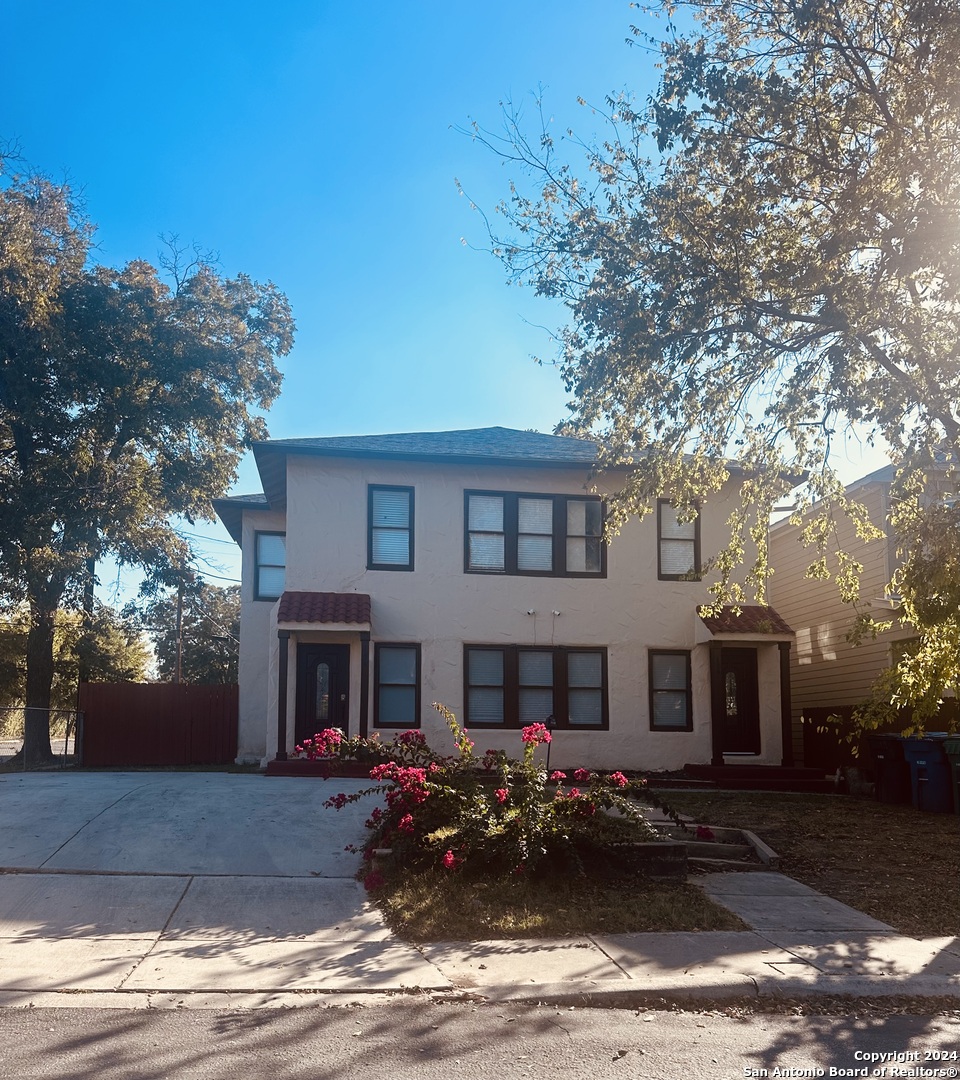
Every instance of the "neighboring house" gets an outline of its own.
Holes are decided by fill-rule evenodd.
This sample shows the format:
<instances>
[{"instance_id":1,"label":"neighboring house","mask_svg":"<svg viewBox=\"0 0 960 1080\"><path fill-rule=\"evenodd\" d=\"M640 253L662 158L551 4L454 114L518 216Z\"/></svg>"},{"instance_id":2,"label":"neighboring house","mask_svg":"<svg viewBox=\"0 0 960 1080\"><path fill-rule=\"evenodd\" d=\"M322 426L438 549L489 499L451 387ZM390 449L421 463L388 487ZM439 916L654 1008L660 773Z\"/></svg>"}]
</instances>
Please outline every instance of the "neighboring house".
<instances>
[{"instance_id":1,"label":"neighboring house","mask_svg":"<svg viewBox=\"0 0 960 1080\"><path fill-rule=\"evenodd\" d=\"M801 542L802 525L795 525L784 519L770 529L770 564L775 568L770 587L771 602L797 633L791 669L794 745L795 754L799 759L806 741L807 759L812 754L813 726L801 724L801 716L820 725L831 713L845 715L868 698L877 675L894 660L898 644L913 637L912 631L898 626L855 647L847 638L857 615L852 607L841 600L835 579L819 580L806 577L806 569L818 556ZM831 548L847 552L863 565L860 592L874 617L885 619L895 615L895 608L884 592L897 565L894 545L890 538L866 542L857 537L854 525L845 517L839 516ZM886 466L848 486L846 495L866 507L871 522L888 534L890 488L894 477L894 466ZM831 576L837 569L836 558L827 554Z\"/></svg>"},{"instance_id":2,"label":"neighboring house","mask_svg":"<svg viewBox=\"0 0 960 1080\"><path fill-rule=\"evenodd\" d=\"M270 441L254 447L265 494L217 500L216 509L243 552L238 761L284 759L298 741L327 726L389 738L399 730L421 726L432 743L449 745L449 735L431 702L446 704L470 731L480 753L492 746L518 753L522 725L548 721L554 726L551 763L601 768L676 769L688 762L789 764L789 652L793 634L772 608L750 608L703 621L696 611L710 596L698 568L726 543L726 519L740 497L737 477L701 506L697 520L682 523L666 499L644 521L632 520L608 546L601 538L604 503L588 486L596 448L590 441L500 428L458 431Z\"/></svg>"}]
</instances>

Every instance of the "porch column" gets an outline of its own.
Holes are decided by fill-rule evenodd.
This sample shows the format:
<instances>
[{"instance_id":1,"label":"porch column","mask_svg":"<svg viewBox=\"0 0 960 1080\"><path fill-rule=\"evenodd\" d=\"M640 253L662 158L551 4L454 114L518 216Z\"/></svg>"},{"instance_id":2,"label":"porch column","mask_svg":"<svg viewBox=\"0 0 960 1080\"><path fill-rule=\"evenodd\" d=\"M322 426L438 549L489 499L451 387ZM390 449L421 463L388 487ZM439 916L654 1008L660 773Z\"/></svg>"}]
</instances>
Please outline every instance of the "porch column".
<instances>
[{"instance_id":1,"label":"porch column","mask_svg":"<svg viewBox=\"0 0 960 1080\"><path fill-rule=\"evenodd\" d=\"M790 670L790 642L779 642L780 671L781 724L782 740L782 766L791 768L794 764L793 745L792 710Z\"/></svg>"},{"instance_id":2,"label":"porch column","mask_svg":"<svg viewBox=\"0 0 960 1080\"><path fill-rule=\"evenodd\" d=\"M286 751L287 731L287 690L289 649L288 649L290 630L278 630L279 653L278 674L278 745L276 760L285 761L289 758Z\"/></svg>"},{"instance_id":3,"label":"porch column","mask_svg":"<svg viewBox=\"0 0 960 1080\"><path fill-rule=\"evenodd\" d=\"M723 766L723 722L725 715L725 701L722 668L722 642L712 641L709 646L710 666L711 725L712 745L712 754L711 765Z\"/></svg>"},{"instance_id":4,"label":"porch column","mask_svg":"<svg viewBox=\"0 0 960 1080\"><path fill-rule=\"evenodd\" d=\"M366 737L368 733L369 705L369 659L370 631L360 631L361 652L359 733L361 737Z\"/></svg>"}]
</instances>

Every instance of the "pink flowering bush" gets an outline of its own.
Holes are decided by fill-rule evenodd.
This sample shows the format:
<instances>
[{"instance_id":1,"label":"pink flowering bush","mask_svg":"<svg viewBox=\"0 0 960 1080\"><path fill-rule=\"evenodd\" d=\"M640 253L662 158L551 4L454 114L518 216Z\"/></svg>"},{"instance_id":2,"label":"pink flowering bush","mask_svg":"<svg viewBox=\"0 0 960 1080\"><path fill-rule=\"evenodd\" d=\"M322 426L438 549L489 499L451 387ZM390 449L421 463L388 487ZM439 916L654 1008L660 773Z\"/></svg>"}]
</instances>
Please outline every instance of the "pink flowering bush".
<instances>
[{"instance_id":1,"label":"pink flowering bush","mask_svg":"<svg viewBox=\"0 0 960 1080\"><path fill-rule=\"evenodd\" d=\"M376 749L384 759L369 771L375 786L354 794L333 796L325 805L338 808L373 793L381 794L385 804L368 818L365 857L382 848L391 848L397 867L438 866L449 872L507 876L554 868L566 872L584 872L583 856L609 842L612 825L608 810L620 821L620 840L626 830L633 839L660 839L643 815L642 804L658 805L679 822L679 818L656 800L643 780L628 780L620 771L609 775L578 768L572 774L578 786L564 788L567 774L558 770L550 773L537 758L538 748L552 739L544 724L532 724L521 730L522 756L515 760L501 750L488 750L479 758L472 740L448 710L437 704L453 736L454 754L444 756L431 749L421 731L404 732Z\"/></svg>"}]
</instances>

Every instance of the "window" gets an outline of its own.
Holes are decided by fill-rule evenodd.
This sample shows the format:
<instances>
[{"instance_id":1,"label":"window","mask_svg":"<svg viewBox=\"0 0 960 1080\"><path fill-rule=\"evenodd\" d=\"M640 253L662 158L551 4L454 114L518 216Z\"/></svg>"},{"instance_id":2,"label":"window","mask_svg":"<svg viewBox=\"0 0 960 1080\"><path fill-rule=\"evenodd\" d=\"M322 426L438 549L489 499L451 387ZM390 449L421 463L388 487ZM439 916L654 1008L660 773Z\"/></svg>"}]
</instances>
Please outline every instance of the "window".
<instances>
[{"instance_id":1,"label":"window","mask_svg":"<svg viewBox=\"0 0 960 1080\"><path fill-rule=\"evenodd\" d=\"M370 485L368 489L368 569L414 570L413 534L414 514L414 491L413 487L377 486Z\"/></svg>"},{"instance_id":2,"label":"window","mask_svg":"<svg viewBox=\"0 0 960 1080\"><path fill-rule=\"evenodd\" d=\"M669 500L661 499L658 503L658 577L662 580L700 580L700 521L699 510L693 520L684 522L678 520L677 512Z\"/></svg>"},{"instance_id":3,"label":"window","mask_svg":"<svg viewBox=\"0 0 960 1080\"><path fill-rule=\"evenodd\" d=\"M285 533L256 532L255 537L255 567L254 600L276 600L283 594L285 581Z\"/></svg>"},{"instance_id":4,"label":"window","mask_svg":"<svg viewBox=\"0 0 960 1080\"><path fill-rule=\"evenodd\" d=\"M692 731L690 652L686 651L672 651L650 650L649 658L650 729L656 731Z\"/></svg>"},{"instance_id":5,"label":"window","mask_svg":"<svg viewBox=\"0 0 960 1080\"><path fill-rule=\"evenodd\" d=\"M478 492L465 492L465 571L514 575L605 576L605 548L602 537L603 513L601 501L595 497Z\"/></svg>"},{"instance_id":6,"label":"window","mask_svg":"<svg viewBox=\"0 0 960 1080\"><path fill-rule=\"evenodd\" d=\"M556 727L570 729L605 729L608 725L606 672L607 658L606 649L466 646L464 667L465 689L465 725L472 727L495 727L516 728L553 719Z\"/></svg>"},{"instance_id":7,"label":"window","mask_svg":"<svg viewBox=\"0 0 960 1080\"><path fill-rule=\"evenodd\" d=\"M416 728L420 726L420 646L416 644L379 644L375 645L375 678L376 690L374 724L380 727Z\"/></svg>"}]
</instances>

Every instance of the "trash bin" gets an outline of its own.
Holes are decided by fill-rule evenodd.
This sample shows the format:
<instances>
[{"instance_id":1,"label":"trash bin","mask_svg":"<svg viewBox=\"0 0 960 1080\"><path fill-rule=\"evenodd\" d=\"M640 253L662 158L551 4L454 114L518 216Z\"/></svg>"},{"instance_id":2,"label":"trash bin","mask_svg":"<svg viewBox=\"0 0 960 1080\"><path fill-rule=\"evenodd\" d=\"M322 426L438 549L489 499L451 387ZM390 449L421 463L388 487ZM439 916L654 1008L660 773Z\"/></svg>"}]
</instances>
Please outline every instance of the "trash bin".
<instances>
[{"instance_id":1,"label":"trash bin","mask_svg":"<svg viewBox=\"0 0 960 1080\"><path fill-rule=\"evenodd\" d=\"M910 768L904 756L904 742L898 735L884 734L869 734L867 740L875 782L875 796L878 801L889 803L910 803L912 799L912 792Z\"/></svg>"},{"instance_id":2,"label":"trash bin","mask_svg":"<svg viewBox=\"0 0 960 1080\"><path fill-rule=\"evenodd\" d=\"M960 815L960 737L952 737L944 740L943 748L952 769L952 786L955 808Z\"/></svg>"},{"instance_id":3,"label":"trash bin","mask_svg":"<svg viewBox=\"0 0 960 1080\"><path fill-rule=\"evenodd\" d=\"M918 810L937 813L951 813L954 807L952 771L950 763L944 751L944 744L947 737L946 733L928 733L922 738L908 738L904 740L904 755L910 767L913 803Z\"/></svg>"}]
</instances>

